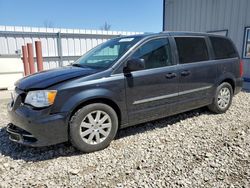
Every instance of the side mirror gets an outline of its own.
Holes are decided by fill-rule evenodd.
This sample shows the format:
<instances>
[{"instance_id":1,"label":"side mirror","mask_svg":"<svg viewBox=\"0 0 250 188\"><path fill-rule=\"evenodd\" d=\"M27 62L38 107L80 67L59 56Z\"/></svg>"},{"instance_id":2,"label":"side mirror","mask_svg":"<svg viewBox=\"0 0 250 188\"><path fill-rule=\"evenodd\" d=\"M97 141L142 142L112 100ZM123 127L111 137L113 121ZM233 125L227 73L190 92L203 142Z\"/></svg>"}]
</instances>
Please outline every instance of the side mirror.
<instances>
[{"instance_id":1,"label":"side mirror","mask_svg":"<svg viewBox=\"0 0 250 188\"><path fill-rule=\"evenodd\" d=\"M124 69L124 73L129 73L133 71L136 71L145 69L145 60L143 59L139 59L139 58L137 59L131 59L127 61L127 65Z\"/></svg>"}]
</instances>

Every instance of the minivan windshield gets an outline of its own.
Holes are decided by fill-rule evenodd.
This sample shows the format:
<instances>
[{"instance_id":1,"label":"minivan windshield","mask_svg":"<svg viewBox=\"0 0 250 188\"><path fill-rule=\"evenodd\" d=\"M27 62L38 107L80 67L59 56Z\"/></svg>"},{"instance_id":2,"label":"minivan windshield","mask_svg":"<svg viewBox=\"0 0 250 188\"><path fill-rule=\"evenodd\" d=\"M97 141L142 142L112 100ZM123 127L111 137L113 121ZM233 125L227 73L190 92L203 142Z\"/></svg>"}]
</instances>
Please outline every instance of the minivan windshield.
<instances>
[{"instance_id":1,"label":"minivan windshield","mask_svg":"<svg viewBox=\"0 0 250 188\"><path fill-rule=\"evenodd\" d=\"M110 67L111 66L124 54L142 38L138 36L134 37L128 37L118 38L112 39L104 43L99 45L88 52L71 65L73 66L82 67L84 67L98 69L105 69Z\"/></svg>"}]
</instances>

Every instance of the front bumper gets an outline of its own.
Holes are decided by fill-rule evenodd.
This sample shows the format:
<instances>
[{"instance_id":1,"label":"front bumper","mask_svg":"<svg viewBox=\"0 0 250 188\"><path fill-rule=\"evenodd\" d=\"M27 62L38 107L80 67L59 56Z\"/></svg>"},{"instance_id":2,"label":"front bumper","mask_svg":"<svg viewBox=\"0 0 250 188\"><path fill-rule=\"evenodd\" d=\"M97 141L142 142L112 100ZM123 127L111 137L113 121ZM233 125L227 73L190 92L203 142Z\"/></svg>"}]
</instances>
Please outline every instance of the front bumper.
<instances>
[{"instance_id":1,"label":"front bumper","mask_svg":"<svg viewBox=\"0 0 250 188\"><path fill-rule=\"evenodd\" d=\"M36 147L47 146L56 144L68 141L68 130L66 114L62 113L54 114L49 114L50 109L35 110L28 106L21 104L16 108L10 103L8 106L8 115L11 123L7 127L7 131L9 134L9 139L15 142L25 145Z\"/></svg>"}]
</instances>

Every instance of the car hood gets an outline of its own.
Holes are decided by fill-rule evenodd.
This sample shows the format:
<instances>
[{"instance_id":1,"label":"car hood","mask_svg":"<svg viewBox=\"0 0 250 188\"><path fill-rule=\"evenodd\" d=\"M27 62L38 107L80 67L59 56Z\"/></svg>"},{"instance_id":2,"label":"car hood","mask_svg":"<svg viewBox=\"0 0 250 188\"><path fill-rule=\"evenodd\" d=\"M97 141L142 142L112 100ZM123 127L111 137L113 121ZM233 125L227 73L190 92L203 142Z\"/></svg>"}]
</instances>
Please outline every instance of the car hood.
<instances>
[{"instance_id":1,"label":"car hood","mask_svg":"<svg viewBox=\"0 0 250 188\"><path fill-rule=\"evenodd\" d=\"M95 73L98 72L96 69L77 67L67 66L68 67L63 67L44 71L30 75L19 80L15 83L15 86L20 89L25 91L29 90L40 89L44 89L48 87L64 81L79 77L87 76Z\"/></svg>"}]
</instances>

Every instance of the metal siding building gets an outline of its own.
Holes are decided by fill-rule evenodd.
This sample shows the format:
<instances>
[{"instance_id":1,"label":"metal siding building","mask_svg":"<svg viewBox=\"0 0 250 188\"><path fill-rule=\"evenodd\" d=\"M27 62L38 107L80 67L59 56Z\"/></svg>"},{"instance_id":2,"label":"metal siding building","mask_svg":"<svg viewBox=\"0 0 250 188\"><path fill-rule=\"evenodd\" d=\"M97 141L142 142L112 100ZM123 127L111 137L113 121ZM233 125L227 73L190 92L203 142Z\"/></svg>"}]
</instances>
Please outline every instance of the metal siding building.
<instances>
[{"instance_id":1,"label":"metal siding building","mask_svg":"<svg viewBox=\"0 0 250 188\"><path fill-rule=\"evenodd\" d=\"M164 21L163 25L164 30L173 31L183 31L206 32L217 33L221 34L225 34L233 40L241 56L244 60L244 74L245 80L250 81L250 0L164 0Z\"/></svg>"}]
</instances>

